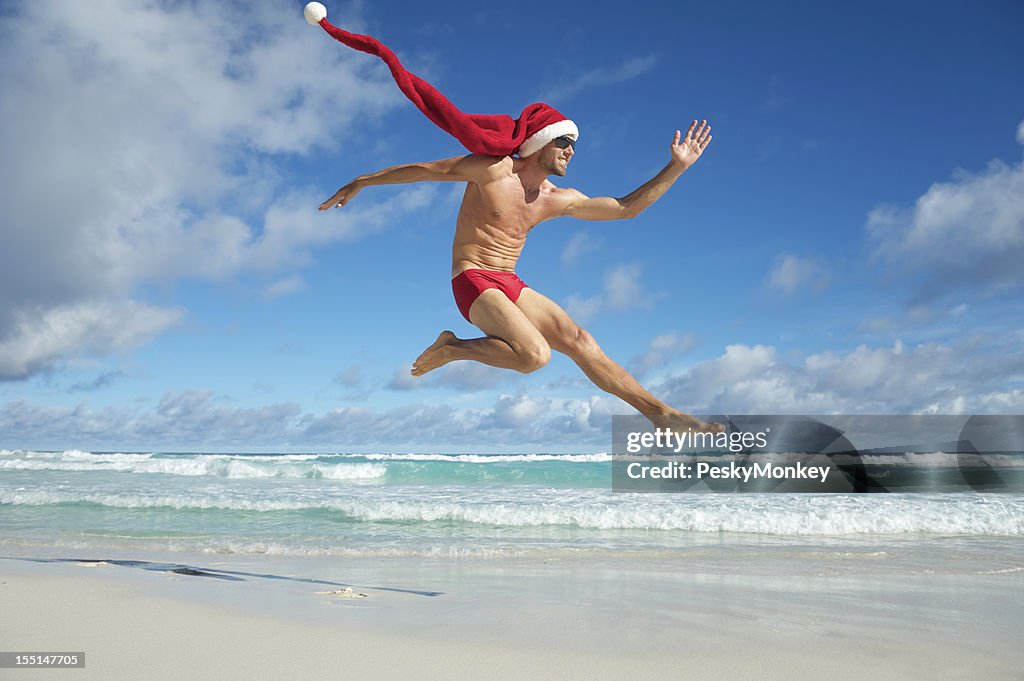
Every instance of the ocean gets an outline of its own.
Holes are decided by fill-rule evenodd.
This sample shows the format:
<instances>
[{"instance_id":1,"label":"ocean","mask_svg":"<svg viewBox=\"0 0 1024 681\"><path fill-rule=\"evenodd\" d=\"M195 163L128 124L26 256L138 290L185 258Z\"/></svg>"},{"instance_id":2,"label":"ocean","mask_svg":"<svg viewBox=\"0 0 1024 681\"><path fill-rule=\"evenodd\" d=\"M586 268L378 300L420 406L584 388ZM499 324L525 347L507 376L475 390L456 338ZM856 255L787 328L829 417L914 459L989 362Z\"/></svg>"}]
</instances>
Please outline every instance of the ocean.
<instances>
[{"instance_id":1,"label":"ocean","mask_svg":"<svg viewBox=\"0 0 1024 681\"><path fill-rule=\"evenodd\" d=\"M540 454L504 455L368 453L330 454L199 454L0 450L0 554L82 558L211 554L364 557L429 557L443 560L529 558L542 560L585 556L665 564L689 561L707 566L726 562L736 547L758 547L765 552L799 549L802 561L824 550L831 558L848 554L852 563L876 570L885 556L903 556L902 569L913 569L945 550L948 566L967 555L972 571L1019 569L1024 544L1024 493L972 491L871 494L704 493L625 493L612 491L611 454Z\"/></svg>"}]
</instances>

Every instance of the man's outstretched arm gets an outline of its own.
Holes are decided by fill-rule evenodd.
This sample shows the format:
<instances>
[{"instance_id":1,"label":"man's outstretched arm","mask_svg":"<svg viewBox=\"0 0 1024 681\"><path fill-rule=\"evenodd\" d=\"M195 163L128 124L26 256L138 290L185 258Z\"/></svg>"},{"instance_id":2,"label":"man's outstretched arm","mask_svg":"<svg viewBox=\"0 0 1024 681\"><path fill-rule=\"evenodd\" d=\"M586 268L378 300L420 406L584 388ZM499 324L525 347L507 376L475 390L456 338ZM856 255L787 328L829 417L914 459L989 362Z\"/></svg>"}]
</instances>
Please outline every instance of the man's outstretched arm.
<instances>
[{"instance_id":1,"label":"man's outstretched arm","mask_svg":"<svg viewBox=\"0 0 1024 681\"><path fill-rule=\"evenodd\" d=\"M711 141L710 126L703 120L698 128L698 121L693 121L684 139L676 130L671 149L671 159L668 165L653 178L630 194L622 198L600 197L591 198L575 190L567 190L573 193L574 200L563 210L562 215L591 220L614 220L634 217L658 200L675 182L684 171L696 162Z\"/></svg>"},{"instance_id":2,"label":"man's outstretched arm","mask_svg":"<svg viewBox=\"0 0 1024 681\"><path fill-rule=\"evenodd\" d=\"M469 155L441 160L396 166L358 177L338 190L333 196L319 206L319 210L323 211L334 207L341 208L365 187L375 185L402 184L429 181L476 181L480 176L496 159L492 157Z\"/></svg>"}]
</instances>

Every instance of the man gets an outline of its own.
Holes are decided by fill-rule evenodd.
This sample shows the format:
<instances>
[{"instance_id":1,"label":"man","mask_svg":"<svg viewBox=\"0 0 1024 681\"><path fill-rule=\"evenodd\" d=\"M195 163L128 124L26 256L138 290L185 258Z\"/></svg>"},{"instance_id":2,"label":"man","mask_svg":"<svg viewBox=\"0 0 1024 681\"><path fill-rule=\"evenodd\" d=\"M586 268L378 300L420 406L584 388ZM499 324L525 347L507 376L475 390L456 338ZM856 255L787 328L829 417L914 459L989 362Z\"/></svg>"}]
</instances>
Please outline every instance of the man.
<instances>
[{"instance_id":1,"label":"man","mask_svg":"<svg viewBox=\"0 0 1024 681\"><path fill-rule=\"evenodd\" d=\"M677 129L671 147L671 161L657 175L624 198L589 197L574 189L557 187L547 178L551 175L565 176L579 135L572 121L556 121L550 125L544 120L545 131L566 132L545 143L542 130L518 146L518 156L473 154L437 161L397 166L354 179L319 206L321 211L343 207L367 186L428 181L451 181L468 183L456 223L451 274L453 291L461 313L486 336L462 340L446 329L414 362L411 374L419 377L452 361L470 360L527 373L545 366L553 349L570 356L597 387L624 400L657 426L721 432L721 425L705 423L664 404L643 388L635 378L604 354L592 336L554 302L527 286L513 273L529 232L542 221L565 216L589 220L631 219L658 200L702 154L711 141L710 124L693 121L684 138Z\"/></svg>"}]
</instances>

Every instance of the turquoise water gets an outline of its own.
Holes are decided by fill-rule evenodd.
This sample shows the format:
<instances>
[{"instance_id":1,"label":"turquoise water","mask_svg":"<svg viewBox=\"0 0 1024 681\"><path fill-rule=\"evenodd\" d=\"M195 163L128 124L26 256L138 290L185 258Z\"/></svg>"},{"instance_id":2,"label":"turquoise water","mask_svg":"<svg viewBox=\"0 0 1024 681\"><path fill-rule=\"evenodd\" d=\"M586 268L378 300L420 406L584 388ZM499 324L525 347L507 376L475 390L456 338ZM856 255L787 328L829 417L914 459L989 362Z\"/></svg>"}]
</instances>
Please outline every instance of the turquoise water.
<instances>
[{"instance_id":1,"label":"turquoise water","mask_svg":"<svg viewBox=\"0 0 1024 681\"><path fill-rule=\"evenodd\" d=\"M130 553L144 551L225 554L476 557L551 556L585 552L660 558L681 551L739 541L784 545L802 541L880 544L937 537L1006 542L1024 537L1024 495L969 492L896 494L627 494L611 492L611 456L606 454L556 455L422 455L375 453L323 455L287 455L47 452L0 450L0 554L32 549L54 555Z\"/></svg>"}]
</instances>

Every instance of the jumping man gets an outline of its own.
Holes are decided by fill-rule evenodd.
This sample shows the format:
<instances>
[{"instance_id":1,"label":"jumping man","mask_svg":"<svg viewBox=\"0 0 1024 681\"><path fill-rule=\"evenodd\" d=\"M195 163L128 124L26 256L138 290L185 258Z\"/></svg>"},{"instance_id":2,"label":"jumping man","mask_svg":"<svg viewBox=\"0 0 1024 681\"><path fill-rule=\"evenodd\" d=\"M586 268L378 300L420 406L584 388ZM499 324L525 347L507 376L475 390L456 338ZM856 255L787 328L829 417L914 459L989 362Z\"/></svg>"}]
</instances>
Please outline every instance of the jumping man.
<instances>
[{"instance_id":1,"label":"jumping man","mask_svg":"<svg viewBox=\"0 0 1024 681\"><path fill-rule=\"evenodd\" d=\"M397 166L354 179L319 206L321 211L345 205L367 186L434 181L466 182L467 186L456 222L451 271L453 292L462 315L486 335L480 338L460 339L447 329L414 361L411 374L418 377L455 360L471 360L528 374L546 365L553 349L570 356L596 386L628 403L656 425L675 424L702 430L706 424L664 404L642 387L637 380L604 353L594 339L556 303L527 286L513 271L531 230L542 221L565 216L589 220L631 219L658 200L702 154L711 141L710 124L693 121L684 138L677 130L671 148L671 161L654 178L623 198L588 197L576 189L558 187L548 180L549 175L565 176L576 146L575 134L559 136L528 157L469 155L436 161Z\"/></svg>"},{"instance_id":2,"label":"jumping man","mask_svg":"<svg viewBox=\"0 0 1024 681\"><path fill-rule=\"evenodd\" d=\"M452 361L472 360L529 374L548 363L552 348L571 357L596 386L624 400L661 428L722 431L720 424L708 424L664 404L642 387L634 377L605 355L591 335L572 320L559 305L529 287L513 272L530 230L545 220L565 216L589 220L607 220L633 218L659 199L702 154L712 139L707 121L693 121L684 137L676 130L669 164L654 177L624 198L590 198L576 190L559 188L547 179L550 175L565 176L580 134L575 123L545 103L529 104L517 120L505 115L465 114L431 85L405 69L391 50L374 38L345 31L327 22L325 7L313 1L304 10L307 19L350 48L378 56L386 63L400 90L434 123L456 138L472 153L444 160L396 166L354 179L319 206L321 211L343 207L367 186L435 181L466 182L466 189L457 219L451 272L453 293L462 315L485 334L484 338L460 339L446 329L413 363L412 374L419 377Z\"/></svg>"}]
</instances>

